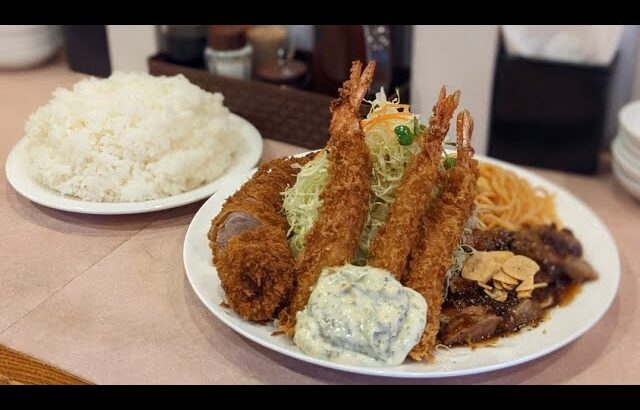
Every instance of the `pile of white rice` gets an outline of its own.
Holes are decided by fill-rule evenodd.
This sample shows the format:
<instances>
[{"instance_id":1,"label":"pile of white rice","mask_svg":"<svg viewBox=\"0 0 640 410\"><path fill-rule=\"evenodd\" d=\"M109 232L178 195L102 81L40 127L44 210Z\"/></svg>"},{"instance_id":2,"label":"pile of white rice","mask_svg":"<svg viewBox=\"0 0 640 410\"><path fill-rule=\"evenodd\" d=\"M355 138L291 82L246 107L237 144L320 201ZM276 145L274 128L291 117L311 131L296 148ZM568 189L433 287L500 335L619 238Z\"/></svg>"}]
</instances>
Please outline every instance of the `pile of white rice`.
<instances>
[{"instance_id":1,"label":"pile of white rice","mask_svg":"<svg viewBox=\"0 0 640 410\"><path fill-rule=\"evenodd\" d=\"M223 95L209 93L190 83L184 76L156 77L143 73L116 73L106 79L91 78L75 83L73 90L59 89L54 92L52 100L32 114L26 125L27 151L33 178L45 186L64 194L91 201L106 202L122 202L150 200L186 192L209 182L222 175L232 163L236 154L243 149L242 142L235 138L229 111L223 104Z\"/></svg>"}]
</instances>

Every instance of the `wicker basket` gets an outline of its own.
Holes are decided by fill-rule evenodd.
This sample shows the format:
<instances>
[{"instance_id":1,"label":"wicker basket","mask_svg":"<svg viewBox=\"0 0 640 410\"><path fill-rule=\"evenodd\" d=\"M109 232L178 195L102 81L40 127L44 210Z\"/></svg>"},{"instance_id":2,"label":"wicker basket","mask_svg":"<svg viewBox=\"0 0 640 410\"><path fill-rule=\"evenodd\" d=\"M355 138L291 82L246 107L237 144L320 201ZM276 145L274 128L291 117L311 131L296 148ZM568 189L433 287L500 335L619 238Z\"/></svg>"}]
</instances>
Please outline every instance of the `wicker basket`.
<instances>
[{"instance_id":1,"label":"wicker basket","mask_svg":"<svg viewBox=\"0 0 640 410\"><path fill-rule=\"evenodd\" d=\"M329 105L332 99L330 96L254 81L246 81L218 76L203 70L169 63L160 56L153 56L148 59L149 73L153 75L171 75L182 74L194 84L210 92L221 92L225 98L224 103L233 112L245 118L259 130L263 137L289 143L311 149L323 148L327 140L330 117Z\"/></svg>"}]
</instances>

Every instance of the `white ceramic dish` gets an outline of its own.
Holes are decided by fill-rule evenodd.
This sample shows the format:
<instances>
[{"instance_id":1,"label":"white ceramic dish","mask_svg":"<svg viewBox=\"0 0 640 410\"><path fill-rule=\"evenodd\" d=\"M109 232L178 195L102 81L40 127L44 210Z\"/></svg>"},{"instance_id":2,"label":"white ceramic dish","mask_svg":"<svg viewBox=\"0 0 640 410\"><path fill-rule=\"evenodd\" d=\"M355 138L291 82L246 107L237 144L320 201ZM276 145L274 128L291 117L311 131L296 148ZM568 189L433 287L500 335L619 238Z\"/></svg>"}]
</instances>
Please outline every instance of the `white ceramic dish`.
<instances>
[{"instance_id":1,"label":"white ceramic dish","mask_svg":"<svg viewBox=\"0 0 640 410\"><path fill-rule=\"evenodd\" d=\"M0 68L9 69L25 68L39 64L53 56L63 43L59 26L35 26L31 31L0 33Z\"/></svg>"},{"instance_id":2,"label":"white ceramic dish","mask_svg":"<svg viewBox=\"0 0 640 410\"><path fill-rule=\"evenodd\" d=\"M61 30L59 26L52 25L48 26L42 26L29 32L17 33L0 33L0 45L5 46L14 46L18 47L23 46L36 45L50 42L54 40L57 41L57 37L61 35Z\"/></svg>"},{"instance_id":3,"label":"white ceramic dish","mask_svg":"<svg viewBox=\"0 0 640 410\"><path fill-rule=\"evenodd\" d=\"M243 320L231 310L219 306L225 297L213 264L207 238L211 219L218 214L225 199L236 191L251 175L227 177L224 186L202 206L193 219L186 234L183 252L185 270L192 287L200 299L217 318L242 335L268 348L303 361L343 371L380 376L426 378L444 377L475 374L513 366L538 358L562 347L585 333L603 316L613 301L617 291L620 277L620 268L617 247L609 232L598 216L582 202L567 191L532 173L515 166L499 161L478 156L479 160L497 164L514 171L535 185L543 187L556 194L558 213L565 224L571 228L583 245L586 258L600 274L599 280L584 285L582 290L568 306L553 309L547 319L534 328L523 330L515 336L499 339L496 347L472 349L463 347L437 352L435 362L430 364L407 361L401 365L393 367L365 367L342 365L310 357L300 352L290 340L283 336L274 337L270 334L276 329L271 325L259 325Z\"/></svg>"},{"instance_id":4,"label":"white ceramic dish","mask_svg":"<svg viewBox=\"0 0 640 410\"><path fill-rule=\"evenodd\" d=\"M631 156L636 159L640 159L640 140L636 141L632 139L629 135L622 130L621 129L616 139L620 141L621 149L627 152Z\"/></svg>"},{"instance_id":5,"label":"white ceramic dish","mask_svg":"<svg viewBox=\"0 0 640 410\"><path fill-rule=\"evenodd\" d=\"M623 131L628 137L632 139L638 144L640 144L640 99L627 104L619 111L618 120L622 133Z\"/></svg>"},{"instance_id":6,"label":"white ceramic dish","mask_svg":"<svg viewBox=\"0 0 640 410\"><path fill-rule=\"evenodd\" d=\"M42 32L47 30L52 26L48 25L0 25L0 35L5 36L27 36L32 34Z\"/></svg>"},{"instance_id":7,"label":"white ceramic dish","mask_svg":"<svg viewBox=\"0 0 640 410\"><path fill-rule=\"evenodd\" d=\"M640 183L640 157L634 158L634 156L625 150L620 139L616 138L612 143L612 153L615 161L617 161L618 166L624 171L627 176L635 182Z\"/></svg>"},{"instance_id":8,"label":"white ceramic dish","mask_svg":"<svg viewBox=\"0 0 640 410\"><path fill-rule=\"evenodd\" d=\"M635 198L640 201L640 183L637 182L631 179L624 171L615 157L612 163L612 169L615 176L618 181L627 192Z\"/></svg>"},{"instance_id":9,"label":"white ceramic dish","mask_svg":"<svg viewBox=\"0 0 640 410\"><path fill-rule=\"evenodd\" d=\"M79 213L94 214L130 214L152 212L177 207L195 202L209 197L221 186L223 177L227 175L244 174L258 163L262 154L263 142L260 134L254 126L239 116L232 114L233 120L238 131L236 137L244 140L248 150L239 154L233 165L226 171L224 175L208 184L188 192L168 197L148 201L115 203L87 201L64 195L41 185L31 178L27 170L25 158L26 140L22 139L12 150L6 162L6 173L8 181L18 193L34 202L51 208Z\"/></svg>"}]
</instances>

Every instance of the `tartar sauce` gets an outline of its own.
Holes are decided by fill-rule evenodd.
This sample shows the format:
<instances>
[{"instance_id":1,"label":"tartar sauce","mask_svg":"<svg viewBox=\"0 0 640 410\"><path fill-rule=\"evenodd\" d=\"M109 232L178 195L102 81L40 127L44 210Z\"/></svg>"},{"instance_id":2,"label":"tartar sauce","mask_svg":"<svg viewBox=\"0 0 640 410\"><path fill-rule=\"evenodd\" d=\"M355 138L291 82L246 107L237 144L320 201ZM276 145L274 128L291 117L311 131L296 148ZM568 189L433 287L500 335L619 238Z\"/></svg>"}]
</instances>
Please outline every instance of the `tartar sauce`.
<instances>
[{"instance_id":1,"label":"tartar sauce","mask_svg":"<svg viewBox=\"0 0 640 410\"><path fill-rule=\"evenodd\" d=\"M366 266L347 265L336 268L324 268L312 292L306 308L297 314L294 341L300 350L310 356L345 364L373 366L388 366L401 364L411 349L418 343L425 328L427 313L427 303L421 295L413 290L403 286L387 270Z\"/></svg>"}]
</instances>

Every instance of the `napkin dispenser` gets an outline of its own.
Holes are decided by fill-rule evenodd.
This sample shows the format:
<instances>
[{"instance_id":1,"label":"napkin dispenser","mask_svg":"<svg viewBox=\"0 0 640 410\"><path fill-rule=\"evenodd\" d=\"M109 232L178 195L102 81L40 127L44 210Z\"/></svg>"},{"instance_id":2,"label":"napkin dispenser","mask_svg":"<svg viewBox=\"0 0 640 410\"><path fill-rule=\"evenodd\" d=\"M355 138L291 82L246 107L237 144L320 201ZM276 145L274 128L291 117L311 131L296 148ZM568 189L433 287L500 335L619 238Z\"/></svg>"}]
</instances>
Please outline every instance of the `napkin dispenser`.
<instances>
[{"instance_id":1,"label":"napkin dispenser","mask_svg":"<svg viewBox=\"0 0 640 410\"><path fill-rule=\"evenodd\" d=\"M599 153L604 139L606 114L609 97L609 85L618 59L617 55L609 65L581 65L573 63L541 60L509 55L501 43L495 71L489 145L488 155L519 164L593 175L597 170Z\"/></svg>"}]
</instances>

